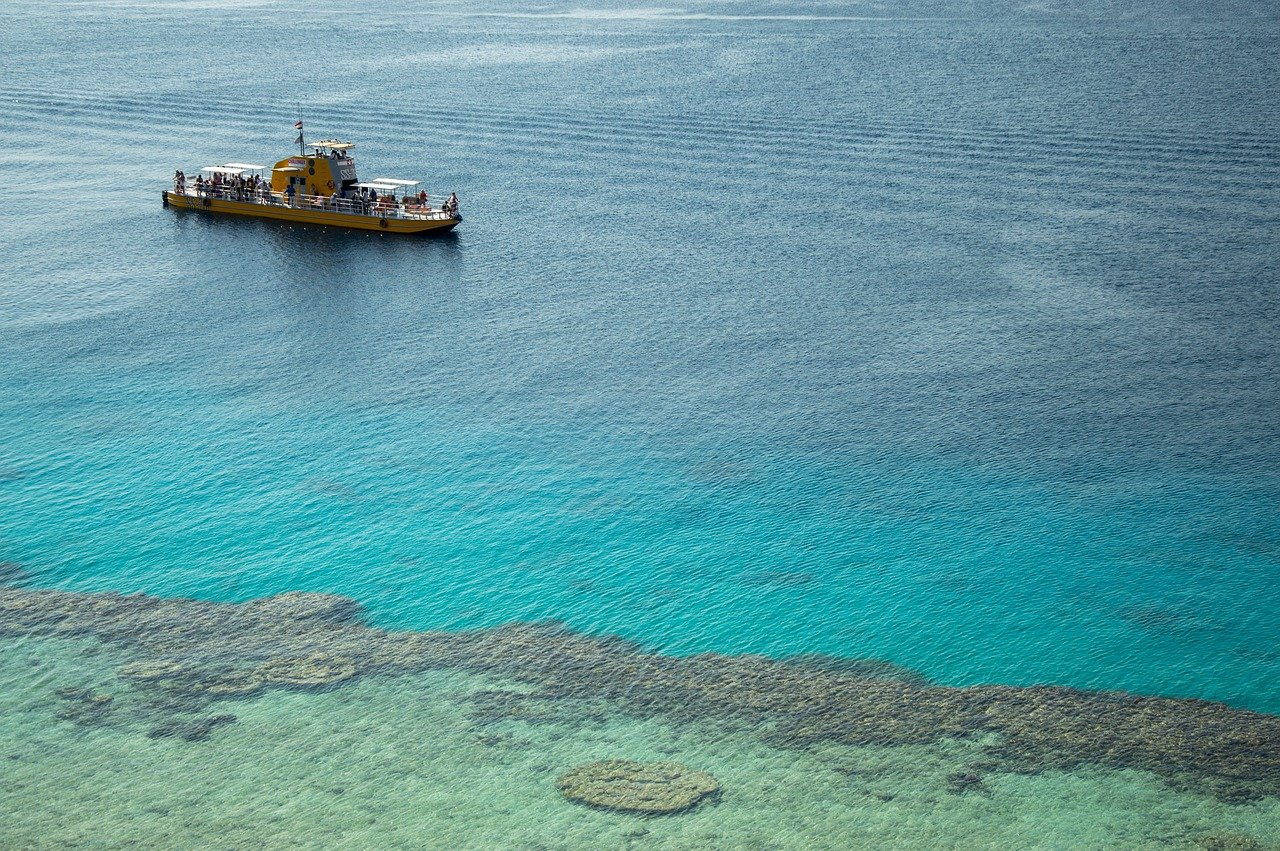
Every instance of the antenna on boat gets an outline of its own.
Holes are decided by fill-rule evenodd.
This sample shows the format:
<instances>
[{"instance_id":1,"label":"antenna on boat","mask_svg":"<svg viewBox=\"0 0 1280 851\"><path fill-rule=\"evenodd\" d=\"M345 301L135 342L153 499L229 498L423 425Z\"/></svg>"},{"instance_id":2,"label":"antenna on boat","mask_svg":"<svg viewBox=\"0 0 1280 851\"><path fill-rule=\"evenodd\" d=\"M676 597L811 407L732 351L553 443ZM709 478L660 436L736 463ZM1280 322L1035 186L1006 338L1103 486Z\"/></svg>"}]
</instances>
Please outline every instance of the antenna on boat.
<instances>
[{"instance_id":1,"label":"antenna on boat","mask_svg":"<svg viewBox=\"0 0 1280 851\"><path fill-rule=\"evenodd\" d=\"M299 105L298 115L298 119L295 123L295 129L299 132L296 141L299 146L301 155L305 157L305 148L303 130L302 110Z\"/></svg>"}]
</instances>

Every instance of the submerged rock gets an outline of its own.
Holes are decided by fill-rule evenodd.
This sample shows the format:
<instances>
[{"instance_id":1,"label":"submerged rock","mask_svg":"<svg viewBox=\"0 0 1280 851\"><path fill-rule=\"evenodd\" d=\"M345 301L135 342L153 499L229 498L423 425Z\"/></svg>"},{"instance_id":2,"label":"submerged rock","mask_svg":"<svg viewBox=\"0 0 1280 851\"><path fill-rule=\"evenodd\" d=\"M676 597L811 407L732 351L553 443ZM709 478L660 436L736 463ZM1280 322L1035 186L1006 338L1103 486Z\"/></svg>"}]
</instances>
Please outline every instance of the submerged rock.
<instances>
[{"instance_id":1,"label":"submerged rock","mask_svg":"<svg viewBox=\"0 0 1280 851\"><path fill-rule=\"evenodd\" d=\"M578 766L561 777L557 784L566 799L603 809L654 815L678 813L692 808L705 798L719 793L720 785L712 775L672 762L645 763L621 759L607 759Z\"/></svg>"}]
</instances>

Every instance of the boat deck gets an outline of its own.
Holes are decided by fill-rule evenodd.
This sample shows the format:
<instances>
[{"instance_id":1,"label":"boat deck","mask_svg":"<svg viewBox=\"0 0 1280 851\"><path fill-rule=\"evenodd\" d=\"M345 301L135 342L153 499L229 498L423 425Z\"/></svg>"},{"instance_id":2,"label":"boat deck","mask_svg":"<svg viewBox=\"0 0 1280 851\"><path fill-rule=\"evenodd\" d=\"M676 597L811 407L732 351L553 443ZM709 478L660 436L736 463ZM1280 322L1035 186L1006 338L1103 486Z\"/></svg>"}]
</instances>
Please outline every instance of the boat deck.
<instances>
[{"instance_id":1,"label":"boat deck","mask_svg":"<svg viewBox=\"0 0 1280 851\"><path fill-rule=\"evenodd\" d=\"M164 202L176 208L247 216L321 225L336 226L395 233L416 233L453 229L462 219L461 215L410 203L351 199L330 199L322 196L298 195L290 202L278 194L265 191L223 189L219 192L207 191L198 192L188 185L183 193L172 189L165 192Z\"/></svg>"},{"instance_id":2,"label":"boat deck","mask_svg":"<svg viewBox=\"0 0 1280 851\"><path fill-rule=\"evenodd\" d=\"M185 206L203 206L204 199L226 201L290 209L319 211L366 217L421 221L445 221L456 218L440 208L410 204L393 204L385 202L372 202L361 199L331 199L317 195L297 195L291 203L279 194L268 192L253 192L246 190L223 190L219 192L198 192L189 185L182 194L170 189L171 201L186 199L193 202Z\"/></svg>"}]
</instances>

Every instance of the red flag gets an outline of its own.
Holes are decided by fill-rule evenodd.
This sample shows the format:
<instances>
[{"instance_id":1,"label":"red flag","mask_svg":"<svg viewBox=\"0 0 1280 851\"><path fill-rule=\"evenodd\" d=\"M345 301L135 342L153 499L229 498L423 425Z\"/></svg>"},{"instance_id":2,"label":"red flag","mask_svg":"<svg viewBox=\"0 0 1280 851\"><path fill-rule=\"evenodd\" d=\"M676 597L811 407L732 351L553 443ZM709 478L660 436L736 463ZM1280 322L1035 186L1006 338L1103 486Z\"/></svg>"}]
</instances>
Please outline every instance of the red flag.
<instances>
[{"instance_id":1,"label":"red flag","mask_svg":"<svg viewBox=\"0 0 1280 851\"><path fill-rule=\"evenodd\" d=\"M295 129L299 130L303 129L303 124L302 120L299 120L295 122Z\"/></svg>"}]
</instances>

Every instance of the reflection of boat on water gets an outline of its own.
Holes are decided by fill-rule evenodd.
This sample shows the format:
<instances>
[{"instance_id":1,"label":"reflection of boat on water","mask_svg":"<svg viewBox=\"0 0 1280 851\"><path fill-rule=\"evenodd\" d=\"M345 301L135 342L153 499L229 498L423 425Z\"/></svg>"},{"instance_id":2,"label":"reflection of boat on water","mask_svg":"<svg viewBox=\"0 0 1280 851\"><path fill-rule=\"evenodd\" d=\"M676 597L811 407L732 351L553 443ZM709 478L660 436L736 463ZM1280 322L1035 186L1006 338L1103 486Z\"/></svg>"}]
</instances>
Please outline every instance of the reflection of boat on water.
<instances>
[{"instance_id":1,"label":"reflection of boat on water","mask_svg":"<svg viewBox=\"0 0 1280 851\"><path fill-rule=\"evenodd\" d=\"M434 205L418 181L384 178L362 183L357 179L351 143L330 139L305 146L298 122L300 154L282 159L271 168L242 162L203 168L199 176L189 181L182 171L175 174L173 188L162 193L165 205L200 211L405 234L449 231L462 221L455 194Z\"/></svg>"}]
</instances>

